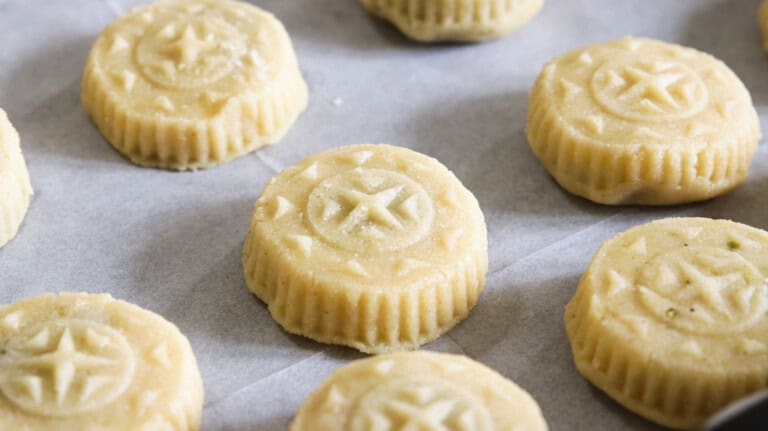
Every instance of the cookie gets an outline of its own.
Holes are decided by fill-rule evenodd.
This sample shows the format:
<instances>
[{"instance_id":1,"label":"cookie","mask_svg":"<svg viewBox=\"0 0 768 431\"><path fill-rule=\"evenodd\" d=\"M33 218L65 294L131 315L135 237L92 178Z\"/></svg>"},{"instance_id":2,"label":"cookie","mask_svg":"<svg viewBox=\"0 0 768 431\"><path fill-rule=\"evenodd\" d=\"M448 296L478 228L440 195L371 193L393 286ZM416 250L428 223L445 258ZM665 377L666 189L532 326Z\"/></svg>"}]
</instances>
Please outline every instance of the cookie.
<instances>
[{"instance_id":1,"label":"cookie","mask_svg":"<svg viewBox=\"0 0 768 431\"><path fill-rule=\"evenodd\" d=\"M202 380L190 344L174 325L156 314L106 295L78 293L63 293L58 295L48 294L23 300L15 304L0 307L0 429L33 431L56 430L101 431L158 430L189 431L198 430L203 400Z\"/></svg>"},{"instance_id":2,"label":"cookie","mask_svg":"<svg viewBox=\"0 0 768 431\"><path fill-rule=\"evenodd\" d=\"M27 167L21 151L19 137L9 120L4 110L0 109L0 197L0 248L15 236L22 223L28 209L33 192Z\"/></svg>"},{"instance_id":3,"label":"cookie","mask_svg":"<svg viewBox=\"0 0 768 431\"><path fill-rule=\"evenodd\" d=\"M408 149L385 145L358 145L334 149L310 157L286 169L268 183L257 200L243 254L243 265L248 288L267 304L274 319L287 331L327 343L347 345L365 352L381 352L414 348L438 337L468 315L484 286L487 269L487 233L483 215L477 201L452 173L436 160Z\"/></svg>"},{"instance_id":4,"label":"cookie","mask_svg":"<svg viewBox=\"0 0 768 431\"><path fill-rule=\"evenodd\" d=\"M211 167L256 149L279 141L306 107L308 96L289 37L281 23L271 14L246 3L227 0L164 0L133 9L110 24L97 38L91 49L82 81L82 104L101 132L114 147L133 162L142 166L181 170Z\"/></svg>"},{"instance_id":5,"label":"cookie","mask_svg":"<svg viewBox=\"0 0 768 431\"><path fill-rule=\"evenodd\" d=\"M760 136L759 122L748 92L736 75L724 64L710 55L689 48L648 39L626 38L576 50L554 60L545 66L529 96L527 135L532 150L556 181L567 191L598 203L663 205L705 200L730 191L746 179Z\"/></svg>"},{"instance_id":6,"label":"cookie","mask_svg":"<svg viewBox=\"0 0 768 431\"><path fill-rule=\"evenodd\" d=\"M524 25L536 15L542 6L544 0L372 0L360 0L364 8L374 15L384 18L391 22L403 33L410 38L422 42L451 41L462 41L466 42L481 41L500 37Z\"/></svg>"},{"instance_id":7,"label":"cookie","mask_svg":"<svg viewBox=\"0 0 768 431\"><path fill-rule=\"evenodd\" d=\"M577 368L592 383L627 408L659 424L678 429L698 429L713 414L730 402L768 386L768 232L730 221L699 218L673 218L653 222L632 228L604 243L594 257L565 313L565 325Z\"/></svg>"},{"instance_id":8,"label":"cookie","mask_svg":"<svg viewBox=\"0 0 768 431\"><path fill-rule=\"evenodd\" d=\"M469 430L476 431L509 430L546 431L548 427L535 400L517 385L489 368L464 356L424 352L410 352L383 355L354 362L337 370L321 384L319 388L304 401L290 427L290 431L325 431L338 430L357 431L380 430Z\"/></svg>"}]
</instances>

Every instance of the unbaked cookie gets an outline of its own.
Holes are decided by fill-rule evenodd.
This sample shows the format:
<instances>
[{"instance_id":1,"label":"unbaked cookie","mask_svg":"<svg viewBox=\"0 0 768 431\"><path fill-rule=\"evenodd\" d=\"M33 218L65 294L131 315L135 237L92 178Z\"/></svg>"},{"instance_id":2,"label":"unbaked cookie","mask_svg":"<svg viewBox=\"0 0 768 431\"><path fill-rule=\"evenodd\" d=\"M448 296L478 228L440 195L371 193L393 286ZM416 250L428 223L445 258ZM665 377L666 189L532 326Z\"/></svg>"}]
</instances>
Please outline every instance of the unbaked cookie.
<instances>
[{"instance_id":1,"label":"unbaked cookie","mask_svg":"<svg viewBox=\"0 0 768 431\"><path fill-rule=\"evenodd\" d=\"M507 430L546 431L548 427L535 400L526 392L509 380L485 366L463 356L423 352L411 352L384 355L356 361L336 371L319 386L304 402L291 425L290 431L319 431L426 430L453 430L478 431Z\"/></svg>"},{"instance_id":2,"label":"unbaked cookie","mask_svg":"<svg viewBox=\"0 0 768 431\"><path fill-rule=\"evenodd\" d=\"M408 37L421 42L448 41L480 41L499 37L524 25L541 9L544 0L372 0L360 0L366 10L391 22Z\"/></svg>"},{"instance_id":3,"label":"unbaked cookie","mask_svg":"<svg viewBox=\"0 0 768 431\"><path fill-rule=\"evenodd\" d=\"M19 137L9 120L4 110L0 109L0 248L14 237L20 227L28 209L33 191L25 161L22 154Z\"/></svg>"},{"instance_id":4,"label":"unbaked cookie","mask_svg":"<svg viewBox=\"0 0 768 431\"><path fill-rule=\"evenodd\" d=\"M281 23L272 15L252 5L228 0L164 0L131 10L108 26L99 36L91 49L82 82L82 104L106 139L134 163L145 166L184 170L210 167L280 140L307 105L307 87L300 73L290 39Z\"/></svg>"},{"instance_id":5,"label":"unbaked cookie","mask_svg":"<svg viewBox=\"0 0 768 431\"><path fill-rule=\"evenodd\" d=\"M697 429L714 413L733 400L768 386L768 232L730 221L699 218L671 218L635 227L604 243L583 276L576 293L566 309L565 324L577 368L590 381L624 406L657 423L677 429Z\"/></svg>"},{"instance_id":6,"label":"unbaked cookie","mask_svg":"<svg viewBox=\"0 0 768 431\"><path fill-rule=\"evenodd\" d=\"M64 430L95 431L107 430L116 431L153 430L194 431L199 429L203 397L202 381L190 344L174 325L157 315L126 302L114 300L111 296L80 293L64 293L57 295L48 294L23 300L15 304L0 307L0 429L34 431Z\"/></svg>"},{"instance_id":7,"label":"unbaked cookie","mask_svg":"<svg viewBox=\"0 0 768 431\"><path fill-rule=\"evenodd\" d=\"M760 137L759 121L748 92L737 76L722 62L707 54L688 48L649 39L626 38L617 41L590 46L568 53L545 66L529 97L527 134L531 148L556 181L568 191L596 202L607 204L673 204L709 199L733 189L745 180Z\"/></svg>"},{"instance_id":8,"label":"unbaked cookie","mask_svg":"<svg viewBox=\"0 0 768 431\"><path fill-rule=\"evenodd\" d=\"M358 145L338 148L312 156L286 169L268 183L257 200L244 250L243 265L248 288L267 304L274 319L289 332L306 336L322 342L347 345L365 352L381 352L414 348L436 338L467 316L483 288L487 269L487 233L483 215L477 201L452 173L436 160L408 149L385 145Z\"/></svg>"}]
</instances>

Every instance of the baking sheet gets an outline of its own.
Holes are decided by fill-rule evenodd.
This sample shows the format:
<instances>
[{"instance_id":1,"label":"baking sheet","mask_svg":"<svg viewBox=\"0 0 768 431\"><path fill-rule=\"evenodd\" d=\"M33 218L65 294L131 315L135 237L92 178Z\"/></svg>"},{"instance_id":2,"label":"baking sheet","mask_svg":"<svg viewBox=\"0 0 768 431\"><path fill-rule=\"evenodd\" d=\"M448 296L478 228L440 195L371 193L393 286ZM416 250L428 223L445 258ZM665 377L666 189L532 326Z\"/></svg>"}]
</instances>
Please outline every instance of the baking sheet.
<instances>
[{"instance_id":1,"label":"baking sheet","mask_svg":"<svg viewBox=\"0 0 768 431\"><path fill-rule=\"evenodd\" d=\"M764 124L768 117L768 60L762 51L755 16L759 0L548 0L540 14L525 28L501 40L484 44L426 46L410 43L388 25L365 14L355 0L258 0L253 2L275 13L289 29L311 94L310 106L282 143L211 170L194 173L176 173L138 168L127 162L105 142L83 112L79 102L79 82L89 47L99 31L120 13L143 2L130 0L0 0L0 102L19 132L37 195L18 237L0 250L0 302L10 302L46 292L69 291L108 292L159 313L177 324L193 344L206 385L204 430L285 430L298 405L329 372L362 354L285 334L271 319L267 310L244 286L240 258L253 203L267 180L282 169L310 154L337 146L366 142L385 142L413 148L442 160L476 195L486 216L489 232L490 269L486 291L466 321L425 349L463 353L488 365L527 389L538 401L552 430L652 430L658 428L621 408L584 381L574 368L563 326L562 313L592 255L602 241L635 224L672 215L694 215L734 219L768 230L768 150L761 144L747 184L728 195L706 203L668 208L604 207L567 195L551 180L529 150L524 134L527 93L544 62L570 49L631 34L658 38L708 51L728 63L749 87Z\"/></svg>"}]
</instances>

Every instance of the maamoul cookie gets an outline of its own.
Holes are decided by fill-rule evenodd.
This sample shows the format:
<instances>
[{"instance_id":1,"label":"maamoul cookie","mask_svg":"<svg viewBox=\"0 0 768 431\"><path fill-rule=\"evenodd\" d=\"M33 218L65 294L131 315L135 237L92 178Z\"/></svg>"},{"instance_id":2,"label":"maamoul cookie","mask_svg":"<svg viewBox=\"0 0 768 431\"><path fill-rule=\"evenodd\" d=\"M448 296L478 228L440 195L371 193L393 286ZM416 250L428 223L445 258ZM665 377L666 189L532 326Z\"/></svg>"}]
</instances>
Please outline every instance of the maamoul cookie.
<instances>
[{"instance_id":1,"label":"maamoul cookie","mask_svg":"<svg viewBox=\"0 0 768 431\"><path fill-rule=\"evenodd\" d=\"M423 352L409 352L384 355L356 361L339 369L323 382L318 389L305 400L290 427L290 431L384 431L395 430L490 431L495 430L546 431L548 427L535 400L526 392L509 380L487 367L464 356Z\"/></svg>"},{"instance_id":2,"label":"maamoul cookie","mask_svg":"<svg viewBox=\"0 0 768 431\"><path fill-rule=\"evenodd\" d=\"M487 233L483 215L475 198L452 173L436 160L408 149L385 145L359 145L338 148L312 156L286 169L268 183L257 200L244 250L243 265L248 288L267 304L273 317L285 330L323 342L350 346L365 352L381 352L414 348L436 338L466 317L484 286L487 269Z\"/></svg>"},{"instance_id":3,"label":"maamoul cookie","mask_svg":"<svg viewBox=\"0 0 768 431\"><path fill-rule=\"evenodd\" d=\"M110 296L80 293L63 293L58 295L48 294L23 300L15 304L0 307L0 429L32 431L66 430L89 431L129 431L142 430L195 431L199 429L203 397L202 381L190 344L174 325L157 315L126 302L115 300Z\"/></svg>"},{"instance_id":4,"label":"maamoul cookie","mask_svg":"<svg viewBox=\"0 0 768 431\"><path fill-rule=\"evenodd\" d=\"M591 46L568 53L545 66L529 97L527 135L531 148L555 180L568 191L596 202L607 204L673 204L709 199L733 189L745 180L760 137L759 121L748 92L736 75L723 63L709 55L692 49L649 39L626 38L620 40Z\"/></svg>"},{"instance_id":5,"label":"maamoul cookie","mask_svg":"<svg viewBox=\"0 0 768 431\"><path fill-rule=\"evenodd\" d=\"M9 120L5 111L0 108L0 248L15 236L27 212L33 192L25 161L22 154L19 137Z\"/></svg>"},{"instance_id":6,"label":"maamoul cookie","mask_svg":"<svg viewBox=\"0 0 768 431\"><path fill-rule=\"evenodd\" d=\"M716 411L735 399L768 386L768 232L730 221L699 218L673 218L653 222L633 228L604 243L583 276L576 293L566 309L565 324L577 368L590 381L627 408L659 424L678 429L697 429Z\"/></svg>"},{"instance_id":7,"label":"maamoul cookie","mask_svg":"<svg viewBox=\"0 0 768 431\"><path fill-rule=\"evenodd\" d=\"M446 41L480 41L499 37L524 25L541 9L544 0L360 0L365 9L373 14L389 20L405 35L415 40L423 42Z\"/></svg>"},{"instance_id":8,"label":"maamoul cookie","mask_svg":"<svg viewBox=\"0 0 768 431\"><path fill-rule=\"evenodd\" d=\"M91 50L82 81L82 103L106 139L134 163L145 166L182 170L210 167L269 144L279 141L307 105L307 87L300 73L290 39L281 23L272 15L252 5L228 0L163 0L134 9L117 19L100 34Z\"/></svg>"}]
</instances>

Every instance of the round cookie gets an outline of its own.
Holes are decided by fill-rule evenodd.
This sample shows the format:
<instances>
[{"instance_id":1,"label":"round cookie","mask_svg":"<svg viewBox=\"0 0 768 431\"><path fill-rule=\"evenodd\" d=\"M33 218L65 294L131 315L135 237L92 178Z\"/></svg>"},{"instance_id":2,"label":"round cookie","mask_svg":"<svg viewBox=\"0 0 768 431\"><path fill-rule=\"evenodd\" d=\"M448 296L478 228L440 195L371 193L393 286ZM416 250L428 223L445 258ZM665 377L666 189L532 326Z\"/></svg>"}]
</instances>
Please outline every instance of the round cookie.
<instances>
[{"instance_id":1,"label":"round cookie","mask_svg":"<svg viewBox=\"0 0 768 431\"><path fill-rule=\"evenodd\" d=\"M110 296L80 293L63 293L58 295L48 294L23 300L15 304L0 307L0 429L33 431L58 430L99 431L108 429L113 431L154 430L195 431L199 429L203 398L202 380L190 344L174 325L157 315L126 302L115 300Z\"/></svg>"},{"instance_id":2,"label":"round cookie","mask_svg":"<svg viewBox=\"0 0 768 431\"><path fill-rule=\"evenodd\" d=\"M110 24L94 42L86 65L82 83L82 104L107 140L134 163L145 166L180 170L210 167L280 140L307 105L307 87L301 75L289 36L280 22L272 15L252 5L228 0L163 0L131 10Z\"/></svg>"},{"instance_id":3,"label":"round cookie","mask_svg":"<svg viewBox=\"0 0 768 431\"><path fill-rule=\"evenodd\" d=\"M25 161L22 154L19 137L9 120L5 111L0 108L0 197L0 248L15 236L22 223L28 209L33 191Z\"/></svg>"},{"instance_id":4,"label":"round cookie","mask_svg":"<svg viewBox=\"0 0 768 431\"><path fill-rule=\"evenodd\" d=\"M745 180L760 137L759 121L748 92L736 75L723 63L709 55L692 49L649 39L626 38L576 50L554 60L544 67L529 97L527 135L532 150L556 181L569 192L602 204L674 204L709 199L735 188Z\"/></svg>"},{"instance_id":5,"label":"round cookie","mask_svg":"<svg viewBox=\"0 0 768 431\"><path fill-rule=\"evenodd\" d=\"M451 41L462 41L466 42L481 41L500 37L524 25L536 15L542 6L544 0L373 0L360 0L363 7L371 13L390 21L403 33L410 38L422 42Z\"/></svg>"},{"instance_id":6,"label":"round cookie","mask_svg":"<svg viewBox=\"0 0 768 431\"><path fill-rule=\"evenodd\" d=\"M487 269L487 233L483 215L477 201L452 173L436 160L408 149L385 145L358 145L334 149L310 157L286 169L268 183L257 200L243 254L245 278L249 289L267 304L273 317L285 330L323 342L350 346L365 352L381 352L415 348L438 337L468 315L484 286Z\"/></svg>"},{"instance_id":7,"label":"round cookie","mask_svg":"<svg viewBox=\"0 0 768 431\"><path fill-rule=\"evenodd\" d=\"M698 429L712 415L731 401L768 386L768 232L730 221L699 218L670 218L634 227L604 243L594 257L565 313L565 324L577 368L591 382L627 408L659 424L678 429Z\"/></svg>"},{"instance_id":8,"label":"round cookie","mask_svg":"<svg viewBox=\"0 0 768 431\"><path fill-rule=\"evenodd\" d=\"M356 361L335 371L304 401L290 427L290 431L434 430L456 431L463 430L481 431L506 430L546 431L548 427L535 400L515 384L489 368L464 356L421 351L389 354Z\"/></svg>"}]
</instances>

